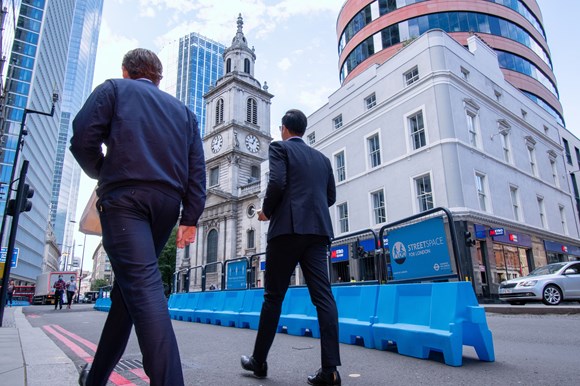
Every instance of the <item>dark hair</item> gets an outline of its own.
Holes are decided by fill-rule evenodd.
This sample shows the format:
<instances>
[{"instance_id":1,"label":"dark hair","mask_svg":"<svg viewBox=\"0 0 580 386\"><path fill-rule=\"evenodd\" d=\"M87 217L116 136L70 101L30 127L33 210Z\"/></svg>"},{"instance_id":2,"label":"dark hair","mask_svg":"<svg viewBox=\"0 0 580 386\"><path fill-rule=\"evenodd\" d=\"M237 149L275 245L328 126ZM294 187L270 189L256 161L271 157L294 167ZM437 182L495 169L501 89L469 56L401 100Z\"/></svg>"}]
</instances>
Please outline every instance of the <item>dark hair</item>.
<instances>
[{"instance_id":1,"label":"dark hair","mask_svg":"<svg viewBox=\"0 0 580 386\"><path fill-rule=\"evenodd\" d=\"M282 124L291 132L299 136L303 136L306 130L307 124L307 118L303 112L299 110L295 109L290 109L292 110L288 110L282 118Z\"/></svg>"},{"instance_id":2,"label":"dark hair","mask_svg":"<svg viewBox=\"0 0 580 386\"><path fill-rule=\"evenodd\" d=\"M157 86L158 86L162 77L163 67L161 62L155 53L147 49L141 48L137 48L126 53L123 59L122 65L127 71L131 79L145 78L150 80Z\"/></svg>"}]
</instances>

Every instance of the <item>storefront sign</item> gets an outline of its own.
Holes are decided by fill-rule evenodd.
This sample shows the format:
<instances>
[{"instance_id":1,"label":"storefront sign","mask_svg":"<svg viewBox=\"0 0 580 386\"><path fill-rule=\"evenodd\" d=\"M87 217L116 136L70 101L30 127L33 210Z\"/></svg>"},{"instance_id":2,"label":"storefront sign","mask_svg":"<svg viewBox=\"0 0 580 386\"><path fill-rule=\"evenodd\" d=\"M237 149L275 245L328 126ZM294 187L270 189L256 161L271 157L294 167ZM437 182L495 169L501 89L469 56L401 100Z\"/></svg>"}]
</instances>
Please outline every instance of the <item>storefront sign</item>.
<instances>
[{"instance_id":1,"label":"storefront sign","mask_svg":"<svg viewBox=\"0 0 580 386\"><path fill-rule=\"evenodd\" d=\"M332 247L331 248L331 259L332 263L344 261L348 261L349 257L348 245L340 245Z\"/></svg>"},{"instance_id":2,"label":"storefront sign","mask_svg":"<svg viewBox=\"0 0 580 386\"><path fill-rule=\"evenodd\" d=\"M403 280L416 279L425 277L442 276L453 274L450 262L449 252L446 240L446 234L444 224L442 218L434 218L391 231L388 236L390 245L389 248L394 280Z\"/></svg>"},{"instance_id":3,"label":"storefront sign","mask_svg":"<svg viewBox=\"0 0 580 386\"><path fill-rule=\"evenodd\" d=\"M496 236L500 236L504 235L504 228L490 228L489 232L490 236L494 237Z\"/></svg>"},{"instance_id":4,"label":"storefront sign","mask_svg":"<svg viewBox=\"0 0 580 386\"><path fill-rule=\"evenodd\" d=\"M580 256L580 247L572 245L566 244L545 240L544 244L546 252L560 253L572 255L576 256Z\"/></svg>"}]
</instances>

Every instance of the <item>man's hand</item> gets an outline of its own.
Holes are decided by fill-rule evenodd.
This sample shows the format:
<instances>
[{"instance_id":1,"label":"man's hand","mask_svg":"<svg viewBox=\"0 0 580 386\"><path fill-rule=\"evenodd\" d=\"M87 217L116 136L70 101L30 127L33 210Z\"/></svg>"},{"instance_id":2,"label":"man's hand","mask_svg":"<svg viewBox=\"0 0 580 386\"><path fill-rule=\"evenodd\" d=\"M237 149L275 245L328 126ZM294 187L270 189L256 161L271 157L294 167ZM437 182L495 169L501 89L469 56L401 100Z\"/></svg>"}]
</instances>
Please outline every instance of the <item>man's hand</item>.
<instances>
[{"instance_id":1,"label":"man's hand","mask_svg":"<svg viewBox=\"0 0 580 386\"><path fill-rule=\"evenodd\" d=\"M263 210L257 210L258 216L258 220L261 221L269 221L269 218L267 217L266 216L262 211Z\"/></svg>"},{"instance_id":2,"label":"man's hand","mask_svg":"<svg viewBox=\"0 0 580 386\"><path fill-rule=\"evenodd\" d=\"M176 244L177 248L184 248L191 243L195 242L196 232L196 226L179 225L176 237Z\"/></svg>"}]
</instances>

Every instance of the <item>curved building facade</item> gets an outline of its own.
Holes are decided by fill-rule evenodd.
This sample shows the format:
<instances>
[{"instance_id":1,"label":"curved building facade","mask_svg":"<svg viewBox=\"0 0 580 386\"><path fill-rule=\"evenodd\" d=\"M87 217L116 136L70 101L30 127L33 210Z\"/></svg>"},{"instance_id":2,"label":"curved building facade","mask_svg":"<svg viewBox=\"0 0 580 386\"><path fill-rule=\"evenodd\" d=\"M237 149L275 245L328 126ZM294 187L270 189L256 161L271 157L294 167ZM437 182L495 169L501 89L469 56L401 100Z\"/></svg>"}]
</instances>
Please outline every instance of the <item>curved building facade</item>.
<instances>
[{"instance_id":1,"label":"curved building facade","mask_svg":"<svg viewBox=\"0 0 580 386\"><path fill-rule=\"evenodd\" d=\"M499 63L506 80L547 111L564 127L563 114L554 73L539 6L535 0L346 0L339 14L337 24L340 81L343 85L372 65L383 63L397 53L401 48L427 31L433 29L442 29L461 44L467 47L467 38L474 33L496 51Z\"/></svg>"}]
</instances>

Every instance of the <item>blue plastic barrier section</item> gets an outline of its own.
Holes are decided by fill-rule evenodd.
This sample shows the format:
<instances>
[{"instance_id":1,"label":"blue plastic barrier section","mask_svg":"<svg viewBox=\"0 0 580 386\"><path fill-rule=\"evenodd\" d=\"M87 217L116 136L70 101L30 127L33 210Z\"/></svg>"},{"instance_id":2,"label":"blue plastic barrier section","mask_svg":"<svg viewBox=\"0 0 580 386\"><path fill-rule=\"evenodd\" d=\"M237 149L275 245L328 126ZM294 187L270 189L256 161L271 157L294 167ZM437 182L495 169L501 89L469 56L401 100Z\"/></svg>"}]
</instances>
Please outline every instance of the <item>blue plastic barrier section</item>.
<instances>
[{"instance_id":1,"label":"blue plastic barrier section","mask_svg":"<svg viewBox=\"0 0 580 386\"><path fill-rule=\"evenodd\" d=\"M104 298L98 298L95 303L94 309L101 311L107 312L110 310L111 304L111 299L108 297Z\"/></svg>"},{"instance_id":2,"label":"blue plastic barrier section","mask_svg":"<svg viewBox=\"0 0 580 386\"><path fill-rule=\"evenodd\" d=\"M223 301L213 314L211 318L212 324L216 324L224 326L233 327L240 326L240 316L245 295L246 290L233 290L229 291L224 291L224 296Z\"/></svg>"},{"instance_id":3,"label":"blue plastic barrier section","mask_svg":"<svg viewBox=\"0 0 580 386\"><path fill-rule=\"evenodd\" d=\"M168 303L170 316L172 319L191 322L194 321L194 314L201 292L190 292L192 293L187 293L175 294L175 300L173 294L170 298Z\"/></svg>"},{"instance_id":4,"label":"blue plastic barrier section","mask_svg":"<svg viewBox=\"0 0 580 386\"><path fill-rule=\"evenodd\" d=\"M225 300L226 291L207 291L199 293L199 298L193 315L194 319L193 321L202 323L211 324L217 324L215 316L216 316L216 311L223 309L223 305Z\"/></svg>"},{"instance_id":5,"label":"blue plastic barrier section","mask_svg":"<svg viewBox=\"0 0 580 386\"><path fill-rule=\"evenodd\" d=\"M278 332L286 330L288 334L303 336L309 332L314 338L320 338L320 332L316 309L311 301L307 287L291 287L288 290L282 305L282 312L278 326Z\"/></svg>"},{"instance_id":6,"label":"blue plastic barrier section","mask_svg":"<svg viewBox=\"0 0 580 386\"><path fill-rule=\"evenodd\" d=\"M372 329L371 328L376 314L377 300L379 285L358 285L356 286L338 286L332 287L332 291L337 304L339 319L339 341L343 343L354 344L361 340L366 348L375 348Z\"/></svg>"},{"instance_id":7,"label":"blue plastic barrier section","mask_svg":"<svg viewBox=\"0 0 580 386\"><path fill-rule=\"evenodd\" d=\"M339 311L339 342L350 344L363 344L368 348L384 349L395 343L400 354L421 358L428 358L430 351L442 352L446 365L461 366L463 345L472 346L481 361L495 361L492 335L487 325L484 308L478 305L471 283L467 282L371 285L342 285L332 287ZM168 302L171 319L257 329L264 292L263 288L250 290L212 291L172 294ZM316 312L306 287L293 287L288 290L283 305L278 331L286 330L289 335L306 335L309 331L314 338L320 336ZM110 298L97 299L96 309L107 311L110 306Z\"/></svg>"},{"instance_id":8,"label":"blue plastic barrier section","mask_svg":"<svg viewBox=\"0 0 580 386\"><path fill-rule=\"evenodd\" d=\"M473 346L480 360L487 361L495 361L492 336L487 326L484 309L478 304L470 282L452 282L448 283L431 283L388 285L379 287L377 315L372 328L376 347L385 350L390 343L395 343L400 354L427 359L431 350L442 352L446 365L461 366L463 345Z\"/></svg>"},{"instance_id":9,"label":"blue plastic barrier section","mask_svg":"<svg viewBox=\"0 0 580 386\"><path fill-rule=\"evenodd\" d=\"M256 330L258 329L260 313L263 301L264 289L252 289L244 291L244 297L239 315L237 327L244 328L248 328Z\"/></svg>"}]
</instances>

